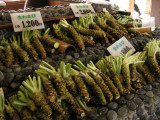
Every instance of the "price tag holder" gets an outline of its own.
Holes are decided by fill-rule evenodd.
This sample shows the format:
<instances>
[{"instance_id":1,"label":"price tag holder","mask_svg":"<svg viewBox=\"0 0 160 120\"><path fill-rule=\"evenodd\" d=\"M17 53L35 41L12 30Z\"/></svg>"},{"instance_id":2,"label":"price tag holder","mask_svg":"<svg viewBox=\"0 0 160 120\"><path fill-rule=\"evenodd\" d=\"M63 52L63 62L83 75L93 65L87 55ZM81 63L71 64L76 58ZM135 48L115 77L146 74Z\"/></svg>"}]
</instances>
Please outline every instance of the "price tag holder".
<instances>
[{"instance_id":1,"label":"price tag holder","mask_svg":"<svg viewBox=\"0 0 160 120\"><path fill-rule=\"evenodd\" d=\"M75 16L76 17L87 16L89 13L94 14L95 14L95 12L91 4L85 4L87 3L81 4L83 3L79 4L72 4L74 3L70 4L71 7Z\"/></svg>"},{"instance_id":2,"label":"price tag holder","mask_svg":"<svg viewBox=\"0 0 160 120\"><path fill-rule=\"evenodd\" d=\"M106 49L109 51L109 52L113 57L118 56L119 56L121 52L124 54L125 54L130 50L132 49L131 55L132 54L136 51L135 49L125 37L123 37L121 38L113 44Z\"/></svg>"},{"instance_id":3,"label":"price tag holder","mask_svg":"<svg viewBox=\"0 0 160 120\"><path fill-rule=\"evenodd\" d=\"M10 14L11 16L12 21L13 25L14 31L17 32L23 31L24 28L27 28L32 30L37 29L44 29L44 25L40 11L35 11L37 12L32 12L16 13L12 13Z\"/></svg>"}]
</instances>

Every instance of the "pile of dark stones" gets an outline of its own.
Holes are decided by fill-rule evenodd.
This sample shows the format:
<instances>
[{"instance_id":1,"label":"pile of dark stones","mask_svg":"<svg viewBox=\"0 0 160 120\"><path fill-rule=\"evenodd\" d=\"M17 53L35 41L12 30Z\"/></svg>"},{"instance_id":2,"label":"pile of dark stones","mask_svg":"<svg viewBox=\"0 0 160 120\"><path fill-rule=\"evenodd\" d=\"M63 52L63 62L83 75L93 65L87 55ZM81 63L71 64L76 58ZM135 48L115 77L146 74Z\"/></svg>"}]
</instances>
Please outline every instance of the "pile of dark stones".
<instances>
[{"instance_id":1,"label":"pile of dark stones","mask_svg":"<svg viewBox=\"0 0 160 120\"><path fill-rule=\"evenodd\" d=\"M21 9L17 10L18 11L12 10L1 10L0 13L0 24L11 23L11 20L10 13L16 13L29 12L40 11L42 16L42 18L48 18L62 16L67 16L74 15L74 14L70 6L68 5L70 4L65 4L67 5L61 5L51 6L47 6L40 8L38 8L30 7L25 10ZM112 10L112 6L111 5L97 4L93 3L92 5L96 13L97 12L102 12L104 7L105 9L106 7L106 10L110 11Z\"/></svg>"}]
</instances>

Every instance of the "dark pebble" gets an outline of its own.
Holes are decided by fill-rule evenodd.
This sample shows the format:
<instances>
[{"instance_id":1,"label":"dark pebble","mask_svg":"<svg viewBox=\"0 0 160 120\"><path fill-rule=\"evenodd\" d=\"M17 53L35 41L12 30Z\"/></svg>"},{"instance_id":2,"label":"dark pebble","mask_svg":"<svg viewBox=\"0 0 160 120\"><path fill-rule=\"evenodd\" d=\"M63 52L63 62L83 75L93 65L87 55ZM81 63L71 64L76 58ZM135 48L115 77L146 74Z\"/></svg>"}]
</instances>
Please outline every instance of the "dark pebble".
<instances>
[{"instance_id":1,"label":"dark pebble","mask_svg":"<svg viewBox=\"0 0 160 120\"><path fill-rule=\"evenodd\" d=\"M159 90L155 88L153 88L152 91L155 95L160 95L160 90Z\"/></svg>"},{"instance_id":2,"label":"dark pebble","mask_svg":"<svg viewBox=\"0 0 160 120\"><path fill-rule=\"evenodd\" d=\"M72 56L71 55L67 55L64 57L68 60L72 59Z\"/></svg>"},{"instance_id":3,"label":"dark pebble","mask_svg":"<svg viewBox=\"0 0 160 120\"><path fill-rule=\"evenodd\" d=\"M122 107L118 109L118 115L122 116L123 117L127 116L128 112L128 110L126 108Z\"/></svg>"},{"instance_id":4,"label":"dark pebble","mask_svg":"<svg viewBox=\"0 0 160 120\"><path fill-rule=\"evenodd\" d=\"M153 87L158 89L160 87L160 83L155 82L153 83L152 84Z\"/></svg>"},{"instance_id":5,"label":"dark pebble","mask_svg":"<svg viewBox=\"0 0 160 120\"><path fill-rule=\"evenodd\" d=\"M21 66L22 68L27 67L27 62L23 62L22 64L21 62Z\"/></svg>"},{"instance_id":6,"label":"dark pebble","mask_svg":"<svg viewBox=\"0 0 160 120\"><path fill-rule=\"evenodd\" d=\"M52 60L54 61L58 61L59 59L59 55L52 55Z\"/></svg>"},{"instance_id":7,"label":"dark pebble","mask_svg":"<svg viewBox=\"0 0 160 120\"><path fill-rule=\"evenodd\" d=\"M144 112L143 108L139 107L136 111L136 112L139 118L140 117L142 116Z\"/></svg>"},{"instance_id":8,"label":"dark pebble","mask_svg":"<svg viewBox=\"0 0 160 120\"><path fill-rule=\"evenodd\" d=\"M14 77L14 73L4 73L4 76L5 82L9 84L13 81Z\"/></svg>"},{"instance_id":9,"label":"dark pebble","mask_svg":"<svg viewBox=\"0 0 160 120\"><path fill-rule=\"evenodd\" d=\"M144 105L145 109L147 109L148 110L149 108L150 110L153 104L152 102L150 103L148 103Z\"/></svg>"},{"instance_id":10,"label":"dark pebble","mask_svg":"<svg viewBox=\"0 0 160 120\"><path fill-rule=\"evenodd\" d=\"M60 60L64 59L65 55L66 54L60 54L58 60Z\"/></svg>"},{"instance_id":11,"label":"dark pebble","mask_svg":"<svg viewBox=\"0 0 160 120\"><path fill-rule=\"evenodd\" d=\"M95 55L95 52L94 54L93 50L90 49L86 52L90 55Z\"/></svg>"},{"instance_id":12,"label":"dark pebble","mask_svg":"<svg viewBox=\"0 0 160 120\"><path fill-rule=\"evenodd\" d=\"M102 51L97 49L93 51L98 55L101 55L102 53Z\"/></svg>"},{"instance_id":13,"label":"dark pebble","mask_svg":"<svg viewBox=\"0 0 160 120\"><path fill-rule=\"evenodd\" d=\"M101 43L96 43L95 46L97 47L101 46Z\"/></svg>"},{"instance_id":14,"label":"dark pebble","mask_svg":"<svg viewBox=\"0 0 160 120\"><path fill-rule=\"evenodd\" d=\"M152 90L152 85L145 85L144 88L147 92L148 91Z\"/></svg>"},{"instance_id":15,"label":"dark pebble","mask_svg":"<svg viewBox=\"0 0 160 120\"><path fill-rule=\"evenodd\" d=\"M79 53L75 53L74 52L73 57L77 59L77 57L78 59L80 55L79 54Z\"/></svg>"},{"instance_id":16,"label":"dark pebble","mask_svg":"<svg viewBox=\"0 0 160 120\"><path fill-rule=\"evenodd\" d=\"M4 75L0 70L0 81L1 83L4 79Z\"/></svg>"},{"instance_id":17,"label":"dark pebble","mask_svg":"<svg viewBox=\"0 0 160 120\"><path fill-rule=\"evenodd\" d=\"M22 69L22 74L28 75L29 74L32 72L32 67L30 67L32 66L28 67Z\"/></svg>"},{"instance_id":18,"label":"dark pebble","mask_svg":"<svg viewBox=\"0 0 160 120\"><path fill-rule=\"evenodd\" d=\"M8 68L3 69L3 72L6 73L11 73L12 71L12 69Z\"/></svg>"},{"instance_id":19,"label":"dark pebble","mask_svg":"<svg viewBox=\"0 0 160 120\"><path fill-rule=\"evenodd\" d=\"M160 105L155 113L156 115L160 115Z\"/></svg>"},{"instance_id":20,"label":"dark pebble","mask_svg":"<svg viewBox=\"0 0 160 120\"><path fill-rule=\"evenodd\" d=\"M117 120L117 113L115 111L111 110L109 112L108 110L107 116L107 120Z\"/></svg>"},{"instance_id":21,"label":"dark pebble","mask_svg":"<svg viewBox=\"0 0 160 120\"><path fill-rule=\"evenodd\" d=\"M120 97L117 101L118 103L122 105L126 104L126 100L125 97Z\"/></svg>"},{"instance_id":22,"label":"dark pebble","mask_svg":"<svg viewBox=\"0 0 160 120\"><path fill-rule=\"evenodd\" d=\"M108 108L112 109L113 110L117 109L118 105L116 102L111 102L108 104Z\"/></svg>"},{"instance_id":23,"label":"dark pebble","mask_svg":"<svg viewBox=\"0 0 160 120\"><path fill-rule=\"evenodd\" d=\"M132 118L132 120L137 120L138 117L139 116L135 113Z\"/></svg>"},{"instance_id":24,"label":"dark pebble","mask_svg":"<svg viewBox=\"0 0 160 120\"><path fill-rule=\"evenodd\" d=\"M14 82L19 82L24 80L24 76L22 75L16 75L14 79Z\"/></svg>"},{"instance_id":25,"label":"dark pebble","mask_svg":"<svg viewBox=\"0 0 160 120\"><path fill-rule=\"evenodd\" d=\"M138 89L137 91L136 89L136 93L140 95L143 95L147 92L143 89Z\"/></svg>"},{"instance_id":26,"label":"dark pebble","mask_svg":"<svg viewBox=\"0 0 160 120\"><path fill-rule=\"evenodd\" d=\"M130 110L135 110L136 108L136 104L132 101L127 101L127 105Z\"/></svg>"},{"instance_id":27,"label":"dark pebble","mask_svg":"<svg viewBox=\"0 0 160 120\"><path fill-rule=\"evenodd\" d=\"M152 98L153 96L154 98L154 95L152 91L148 91L146 94L147 96Z\"/></svg>"},{"instance_id":28,"label":"dark pebble","mask_svg":"<svg viewBox=\"0 0 160 120\"><path fill-rule=\"evenodd\" d=\"M87 56L87 52L83 51L82 50L81 55L82 57L86 57Z\"/></svg>"},{"instance_id":29,"label":"dark pebble","mask_svg":"<svg viewBox=\"0 0 160 120\"><path fill-rule=\"evenodd\" d=\"M34 64L34 62L32 61L28 61L27 64L27 66L33 66Z\"/></svg>"},{"instance_id":30,"label":"dark pebble","mask_svg":"<svg viewBox=\"0 0 160 120\"><path fill-rule=\"evenodd\" d=\"M11 89L15 90L16 89L20 86L20 83L13 82L12 84L11 82L11 86L10 84Z\"/></svg>"},{"instance_id":31,"label":"dark pebble","mask_svg":"<svg viewBox=\"0 0 160 120\"><path fill-rule=\"evenodd\" d=\"M152 119L153 120L158 120L157 116L155 114Z\"/></svg>"},{"instance_id":32,"label":"dark pebble","mask_svg":"<svg viewBox=\"0 0 160 120\"><path fill-rule=\"evenodd\" d=\"M2 87L4 92L4 94L8 93L9 91L8 87Z\"/></svg>"},{"instance_id":33,"label":"dark pebble","mask_svg":"<svg viewBox=\"0 0 160 120\"><path fill-rule=\"evenodd\" d=\"M99 115L103 115L107 113L108 112L108 108L106 107L102 107L99 109L98 110Z\"/></svg>"},{"instance_id":34,"label":"dark pebble","mask_svg":"<svg viewBox=\"0 0 160 120\"><path fill-rule=\"evenodd\" d=\"M100 120L107 120L106 117L106 115L102 115L97 119Z\"/></svg>"},{"instance_id":35,"label":"dark pebble","mask_svg":"<svg viewBox=\"0 0 160 120\"><path fill-rule=\"evenodd\" d=\"M87 113L87 118L88 118L92 120L96 120L99 116L96 112L91 112Z\"/></svg>"},{"instance_id":36,"label":"dark pebble","mask_svg":"<svg viewBox=\"0 0 160 120\"><path fill-rule=\"evenodd\" d=\"M38 70L40 65L41 64L34 64L33 66L33 70ZM50 65L51 65L51 64L50 63Z\"/></svg>"},{"instance_id":37,"label":"dark pebble","mask_svg":"<svg viewBox=\"0 0 160 120\"><path fill-rule=\"evenodd\" d=\"M158 96L154 98L154 104L157 105L160 103L160 97Z\"/></svg>"},{"instance_id":38,"label":"dark pebble","mask_svg":"<svg viewBox=\"0 0 160 120\"><path fill-rule=\"evenodd\" d=\"M19 65L11 65L11 67L9 68L14 69L20 67Z\"/></svg>"},{"instance_id":39,"label":"dark pebble","mask_svg":"<svg viewBox=\"0 0 160 120\"><path fill-rule=\"evenodd\" d=\"M128 100L132 100L133 99L135 95L133 94L128 94L130 95L126 95L126 99Z\"/></svg>"},{"instance_id":40,"label":"dark pebble","mask_svg":"<svg viewBox=\"0 0 160 120\"><path fill-rule=\"evenodd\" d=\"M14 68L13 71L15 74L19 74L21 71L21 67L16 67L18 68Z\"/></svg>"},{"instance_id":41,"label":"dark pebble","mask_svg":"<svg viewBox=\"0 0 160 120\"><path fill-rule=\"evenodd\" d=\"M72 64L75 64L76 60L75 62L75 59L70 59L68 62Z\"/></svg>"},{"instance_id":42,"label":"dark pebble","mask_svg":"<svg viewBox=\"0 0 160 120\"><path fill-rule=\"evenodd\" d=\"M149 115L145 114L141 116L140 119L141 120L147 120L148 116Z\"/></svg>"},{"instance_id":43,"label":"dark pebble","mask_svg":"<svg viewBox=\"0 0 160 120\"><path fill-rule=\"evenodd\" d=\"M85 64L89 64L91 60L91 56L90 58L89 56L85 58Z\"/></svg>"},{"instance_id":44,"label":"dark pebble","mask_svg":"<svg viewBox=\"0 0 160 120\"><path fill-rule=\"evenodd\" d=\"M145 102L149 102L149 97L148 97L145 95L139 95L140 98Z\"/></svg>"}]
</instances>

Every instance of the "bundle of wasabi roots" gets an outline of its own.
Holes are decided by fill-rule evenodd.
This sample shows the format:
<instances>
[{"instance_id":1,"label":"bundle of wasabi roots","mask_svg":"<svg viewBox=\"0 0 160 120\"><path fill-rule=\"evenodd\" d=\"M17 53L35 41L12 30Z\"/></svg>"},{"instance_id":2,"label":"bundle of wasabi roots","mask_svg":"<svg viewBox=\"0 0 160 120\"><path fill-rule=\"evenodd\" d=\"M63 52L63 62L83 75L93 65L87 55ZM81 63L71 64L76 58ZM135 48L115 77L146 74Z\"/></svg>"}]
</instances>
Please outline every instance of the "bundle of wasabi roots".
<instances>
[{"instance_id":1,"label":"bundle of wasabi roots","mask_svg":"<svg viewBox=\"0 0 160 120\"><path fill-rule=\"evenodd\" d=\"M160 77L160 72L159 68L160 60L160 50L159 46L160 42L157 40L151 40L145 47L143 52L137 52L132 55L130 50L126 55L122 54L114 58L110 56L103 58L96 63L95 64L91 61L89 64L85 65L79 60L73 65L69 63L64 63L63 60L60 64L60 68L57 70L47 63L43 61L39 67L39 69L35 71L36 75L32 77L30 75L27 80L22 82L22 84L19 89L18 93L6 99L6 102L2 94L0 97L0 120L4 120L5 116L9 116L9 120L60 120L69 120L75 115L83 118L87 116L90 112L95 111L99 108L106 105L110 101L119 99L121 95L125 95L135 91L138 88L142 88L144 85L149 84L156 80L157 77Z\"/></svg>"},{"instance_id":2,"label":"bundle of wasabi roots","mask_svg":"<svg viewBox=\"0 0 160 120\"><path fill-rule=\"evenodd\" d=\"M8 39L3 38L3 39L0 43L0 67L6 66L7 67L12 66L10 65L18 63L21 61L29 61L30 59L35 60L39 59L37 58L45 59L47 56L47 54L52 53L59 47L59 43L54 40L56 39L51 37L53 36L49 35L50 29L48 28L43 35L37 30L32 31L27 29L23 30L22 35L22 37L13 35L12 36L11 38L7 40Z\"/></svg>"},{"instance_id":3,"label":"bundle of wasabi roots","mask_svg":"<svg viewBox=\"0 0 160 120\"><path fill-rule=\"evenodd\" d=\"M60 21L58 24L53 24L53 31L56 37L57 37L61 40L71 44L77 44L80 49L84 50L85 48L85 44L92 45L94 45L96 41L105 43L112 42L124 36L129 37L129 38L132 37L140 35L140 33L131 27L133 27L133 23L132 25L124 24L121 23L117 20L110 14L106 12L107 13L103 13L97 14L94 16L93 17L90 13L88 16L84 17L79 17L79 19L76 19L71 22L73 23L68 23L65 19L61 20Z\"/></svg>"}]
</instances>

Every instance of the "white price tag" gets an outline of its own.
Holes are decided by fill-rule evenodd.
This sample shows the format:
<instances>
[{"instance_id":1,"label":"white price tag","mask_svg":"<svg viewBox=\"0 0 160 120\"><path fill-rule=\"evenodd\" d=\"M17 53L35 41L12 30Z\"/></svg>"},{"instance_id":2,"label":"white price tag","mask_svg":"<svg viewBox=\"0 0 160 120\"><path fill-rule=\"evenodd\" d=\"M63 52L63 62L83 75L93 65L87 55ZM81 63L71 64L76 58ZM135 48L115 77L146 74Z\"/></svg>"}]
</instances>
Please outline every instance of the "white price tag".
<instances>
[{"instance_id":1,"label":"white price tag","mask_svg":"<svg viewBox=\"0 0 160 120\"><path fill-rule=\"evenodd\" d=\"M87 4L83 3L82 5L82 3L78 4L72 4L74 3L70 4L71 7L74 13L75 17L87 16L89 13L94 14L95 14L95 12L91 4Z\"/></svg>"},{"instance_id":2,"label":"white price tag","mask_svg":"<svg viewBox=\"0 0 160 120\"><path fill-rule=\"evenodd\" d=\"M123 37L121 38L113 44L106 49L110 52L109 53L114 57L117 56L119 56L121 52L124 54L125 54L130 50L132 49L132 53L131 54L135 52L136 50L135 49L125 37Z\"/></svg>"},{"instance_id":3,"label":"white price tag","mask_svg":"<svg viewBox=\"0 0 160 120\"><path fill-rule=\"evenodd\" d=\"M44 25L40 11L35 11L37 12L32 12L16 13L12 13L10 14L11 16L12 21L13 25L14 31L17 32L23 31L24 28L27 28L32 30L35 29L44 29Z\"/></svg>"},{"instance_id":4,"label":"white price tag","mask_svg":"<svg viewBox=\"0 0 160 120\"><path fill-rule=\"evenodd\" d=\"M149 17L151 18L146 18L142 19L142 27L151 27L151 30L154 31L155 29L155 17Z\"/></svg>"}]
</instances>

